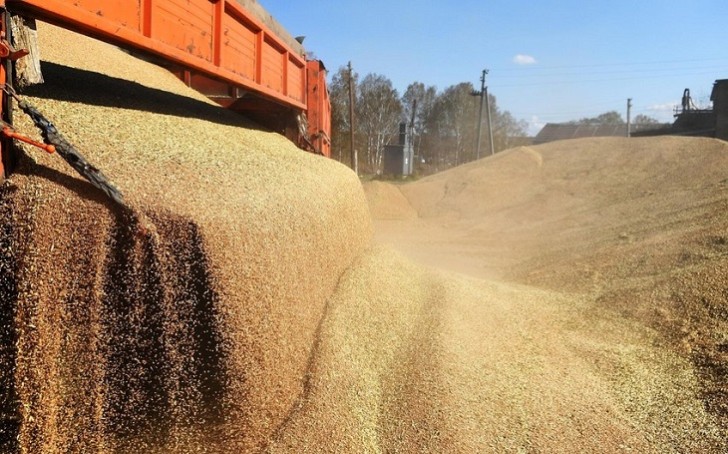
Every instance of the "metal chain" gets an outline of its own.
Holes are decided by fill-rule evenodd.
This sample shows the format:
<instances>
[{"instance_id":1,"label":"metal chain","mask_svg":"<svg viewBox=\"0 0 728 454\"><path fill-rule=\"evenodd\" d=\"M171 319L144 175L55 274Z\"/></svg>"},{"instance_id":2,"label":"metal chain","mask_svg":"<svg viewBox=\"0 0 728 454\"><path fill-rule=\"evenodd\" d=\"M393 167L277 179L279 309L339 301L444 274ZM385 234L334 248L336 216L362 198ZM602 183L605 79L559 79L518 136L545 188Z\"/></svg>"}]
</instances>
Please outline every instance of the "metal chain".
<instances>
[{"instance_id":1,"label":"metal chain","mask_svg":"<svg viewBox=\"0 0 728 454\"><path fill-rule=\"evenodd\" d=\"M120 205L126 207L126 204L121 193L108 179L99 169L89 163L75 148L72 144L65 139L51 122L41 114L41 112L33 106L19 97L11 87L4 85L1 89L17 101L18 107L29 116L40 131L45 143L53 145L57 153L72 167L82 176L94 186L102 191L115 202Z\"/></svg>"}]
</instances>

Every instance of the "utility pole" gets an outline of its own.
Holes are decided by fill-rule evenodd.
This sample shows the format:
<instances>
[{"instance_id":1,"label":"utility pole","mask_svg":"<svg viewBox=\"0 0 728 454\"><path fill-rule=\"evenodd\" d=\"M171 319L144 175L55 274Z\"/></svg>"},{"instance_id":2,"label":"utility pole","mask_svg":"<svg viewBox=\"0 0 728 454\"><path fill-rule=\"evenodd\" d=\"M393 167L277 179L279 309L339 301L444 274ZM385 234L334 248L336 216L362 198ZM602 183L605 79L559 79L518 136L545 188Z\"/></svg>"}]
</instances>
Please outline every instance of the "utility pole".
<instances>
[{"instance_id":1,"label":"utility pole","mask_svg":"<svg viewBox=\"0 0 728 454\"><path fill-rule=\"evenodd\" d=\"M350 109L349 113L350 131L351 167L358 176L358 155L355 149L354 142L354 102L355 98L354 93L354 88L353 71L351 61L349 61L348 65L349 99L349 105Z\"/></svg>"},{"instance_id":2,"label":"utility pole","mask_svg":"<svg viewBox=\"0 0 728 454\"><path fill-rule=\"evenodd\" d=\"M408 131L408 135L410 139L410 146L412 150L412 163L411 168L414 172L417 155L416 153L415 142L415 123L417 108L417 99L415 98L412 104L412 109Z\"/></svg>"},{"instance_id":3,"label":"utility pole","mask_svg":"<svg viewBox=\"0 0 728 454\"><path fill-rule=\"evenodd\" d=\"M481 135L482 125L483 105L483 101L484 97L483 94L485 90L485 77L488 71L487 70L483 70L481 78L481 91L476 93L480 97L479 112L477 128L476 151L476 159L480 159L481 153L480 154L481 146Z\"/></svg>"},{"instance_id":4,"label":"utility pole","mask_svg":"<svg viewBox=\"0 0 728 454\"><path fill-rule=\"evenodd\" d=\"M487 86L485 85L486 77L489 71L484 68L481 78L481 90L471 92L471 95L480 97L479 113L477 127L476 152L476 159L480 159L482 122L483 108L483 104L485 103L487 109L488 129L490 149L490 155L494 154L494 150L492 132L492 128L490 110Z\"/></svg>"},{"instance_id":5,"label":"utility pole","mask_svg":"<svg viewBox=\"0 0 728 454\"><path fill-rule=\"evenodd\" d=\"M492 123L490 106L489 101L488 90L487 86L484 86L484 94L487 112L488 130L490 150L490 154L494 156L494 143L492 129ZM483 79L485 79L485 74L487 74L487 70L483 74Z\"/></svg>"},{"instance_id":6,"label":"utility pole","mask_svg":"<svg viewBox=\"0 0 728 454\"><path fill-rule=\"evenodd\" d=\"M631 137L631 114L632 102L632 98L628 98L627 103L627 131L626 135L628 138Z\"/></svg>"}]
</instances>

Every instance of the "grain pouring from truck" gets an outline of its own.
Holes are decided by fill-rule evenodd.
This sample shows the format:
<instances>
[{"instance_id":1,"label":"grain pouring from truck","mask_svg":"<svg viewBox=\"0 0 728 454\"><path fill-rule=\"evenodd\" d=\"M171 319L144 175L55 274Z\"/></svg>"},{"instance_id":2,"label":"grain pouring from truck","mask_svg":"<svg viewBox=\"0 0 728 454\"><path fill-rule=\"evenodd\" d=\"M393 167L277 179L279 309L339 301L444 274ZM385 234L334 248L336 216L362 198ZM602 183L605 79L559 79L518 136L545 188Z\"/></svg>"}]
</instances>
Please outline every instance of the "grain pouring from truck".
<instances>
[{"instance_id":1,"label":"grain pouring from truck","mask_svg":"<svg viewBox=\"0 0 728 454\"><path fill-rule=\"evenodd\" d=\"M43 120L31 116L43 135L45 144L35 143L24 134L12 128L12 101L14 97L25 113L33 107L24 103L13 87L13 73L16 62L28 53L13 36L12 16L17 24L25 21L31 28L34 20L42 20L105 41L146 57L167 68L187 84L224 107L243 114L265 127L284 135L304 150L330 157L331 112L326 81L326 69L320 60L308 59L301 43L294 39L254 0L137 0L121 3L99 0L86 0L73 2L62 0L0 0L0 13L2 17L2 35L0 41L0 84L3 88L0 108L4 129L3 140L0 146L0 176L5 177L12 173L15 157L11 140L21 140L51 152L60 147L48 135L47 126L50 122L38 112ZM116 195L104 189L107 182L103 174L88 163L77 164L82 157L74 149L69 158L60 151L68 151L66 146L58 152L87 179L116 200Z\"/></svg>"}]
</instances>

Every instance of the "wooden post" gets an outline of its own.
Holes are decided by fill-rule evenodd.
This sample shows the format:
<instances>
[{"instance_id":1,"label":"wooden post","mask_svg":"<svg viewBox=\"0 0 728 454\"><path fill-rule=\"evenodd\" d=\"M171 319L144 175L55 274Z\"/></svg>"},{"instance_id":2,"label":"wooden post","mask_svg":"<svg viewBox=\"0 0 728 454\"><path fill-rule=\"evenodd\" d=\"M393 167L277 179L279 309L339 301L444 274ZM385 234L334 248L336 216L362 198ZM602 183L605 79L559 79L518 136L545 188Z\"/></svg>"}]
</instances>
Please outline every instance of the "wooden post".
<instances>
[{"instance_id":1,"label":"wooden post","mask_svg":"<svg viewBox=\"0 0 728 454\"><path fill-rule=\"evenodd\" d=\"M489 87L485 86L483 95L485 98L486 109L488 125L489 142L490 152L491 155L494 155L494 141L492 127L492 122L490 105L489 101L488 88Z\"/></svg>"},{"instance_id":2,"label":"wooden post","mask_svg":"<svg viewBox=\"0 0 728 454\"><path fill-rule=\"evenodd\" d=\"M37 40L37 31L35 19L29 19L18 16L11 16L11 21L13 45L16 49L26 49L30 52L28 55L19 59L15 64L15 85L20 88L36 84L44 83L41 71L39 46Z\"/></svg>"},{"instance_id":3,"label":"wooden post","mask_svg":"<svg viewBox=\"0 0 728 454\"><path fill-rule=\"evenodd\" d=\"M631 137L631 114L632 102L632 98L628 98L627 103L627 130L626 135L628 138Z\"/></svg>"},{"instance_id":4,"label":"wooden post","mask_svg":"<svg viewBox=\"0 0 728 454\"><path fill-rule=\"evenodd\" d=\"M481 141L482 121L483 111L484 97L488 97L485 94L485 86L486 76L489 70L485 69L482 71L481 82L481 90L478 94L480 97L480 103L479 108L477 128L476 151L476 159L481 159Z\"/></svg>"}]
</instances>

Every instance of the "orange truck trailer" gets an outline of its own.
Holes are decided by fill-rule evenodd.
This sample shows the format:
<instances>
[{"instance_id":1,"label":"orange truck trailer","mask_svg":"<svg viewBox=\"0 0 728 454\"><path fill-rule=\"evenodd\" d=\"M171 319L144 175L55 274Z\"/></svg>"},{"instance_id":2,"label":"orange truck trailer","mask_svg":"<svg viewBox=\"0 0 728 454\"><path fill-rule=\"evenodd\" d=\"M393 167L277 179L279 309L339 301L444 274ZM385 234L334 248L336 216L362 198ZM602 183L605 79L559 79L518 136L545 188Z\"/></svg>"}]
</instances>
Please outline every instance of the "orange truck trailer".
<instances>
[{"instance_id":1,"label":"orange truck trailer","mask_svg":"<svg viewBox=\"0 0 728 454\"><path fill-rule=\"evenodd\" d=\"M2 34L0 38L0 87L12 82L13 59L22 58L23 52L12 47L10 14L40 20L111 43L134 52L152 57L175 74L187 84L225 107L242 113L263 125L286 136L303 149L329 157L331 118L325 67L321 61L308 59L299 41L290 37L254 0L0 0L0 13L2 17ZM2 160L0 176L10 174L13 159L11 146L5 141L0 149ZM10 94L5 90L0 107L4 122L12 123Z\"/></svg>"}]
</instances>

